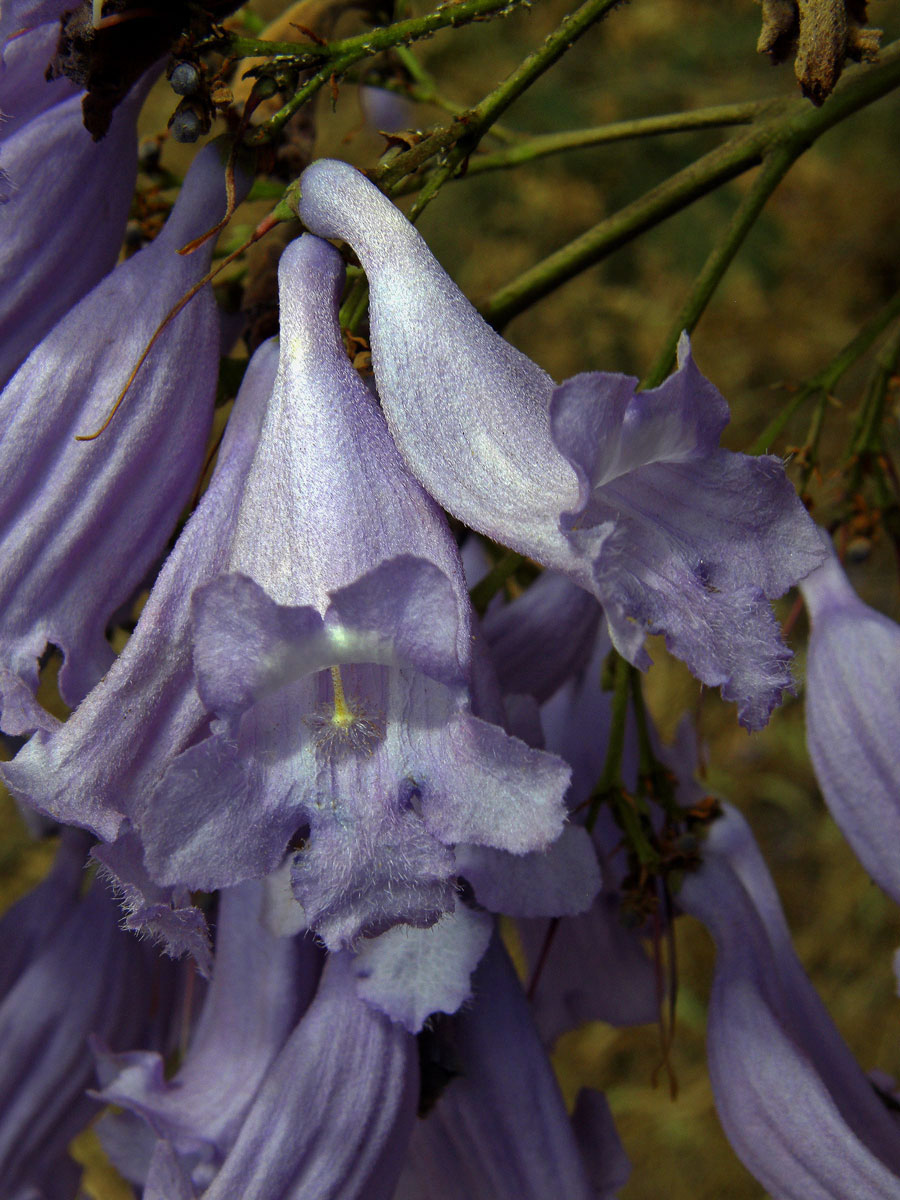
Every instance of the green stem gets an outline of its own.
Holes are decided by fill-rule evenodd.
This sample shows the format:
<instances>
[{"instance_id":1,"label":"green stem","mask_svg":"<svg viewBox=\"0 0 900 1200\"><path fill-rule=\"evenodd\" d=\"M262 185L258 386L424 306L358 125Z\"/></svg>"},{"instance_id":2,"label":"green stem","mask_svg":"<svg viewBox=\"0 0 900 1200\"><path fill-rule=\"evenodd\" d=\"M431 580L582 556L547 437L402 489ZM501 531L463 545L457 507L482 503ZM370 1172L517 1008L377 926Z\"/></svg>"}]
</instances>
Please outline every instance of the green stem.
<instances>
[{"instance_id":1,"label":"green stem","mask_svg":"<svg viewBox=\"0 0 900 1200\"><path fill-rule=\"evenodd\" d=\"M503 169L536 161L548 156L574 150L589 148L614 142L660 135L750 123L764 106L764 102L749 102L617 122L591 128L537 136L519 141L511 147L470 159L464 178L481 173ZM408 180L394 191L395 196L405 194L421 187L421 180ZM499 128L494 125L492 132L497 133Z\"/></svg>"},{"instance_id":2,"label":"green stem","mask_svg":"<svg viewBox=\"0 0 900 1200\"><path fill-rule=\"evenodd\" d=\"M415 85L413 89L395 89L419 102L432 104L456 117L467 111L466 107L446 97L438 91L436 82L432 76L408 47L402 45L395 48L395 54L398 60L404 67ZM524 136L496 123L490 132L498 141L515 144Z\"/></svg>"},{"instance_id":3,"label":"green stem","mask_svg":"<svg viewBox=\"0 0 900 1200\"><path fill-rule=\"evenodd\" d=\"M823 390L815 409L801 453L801 458L805 463L798 489L801 499L807 500L809 485L816 467L819 443L824 425L826 411L829 403L829 393Z\"/></svg>"},{"instance_id":4,"label":"green stem","mask_svg":"<svg viewBox=\"0 0 900 1200\"><path fill-rule=\"evenodd\" d=\"M268 42L231 35L227 46L228 53L244 56L289 56L297 67L320 66L279 111L251 133L246 139L249 144L263 143L271 139L303 104L333 77L338 77L357 62L389 48L426 37L443 28L456 27L478 19L498 15L507 15L526 0L456 0L440 6L431 13L374 29L366 33L320 45L313 43L300 47L295 43Z\"/></svg>"},{"instance_id":5,"label":"green stem","mask_svg":"<svg viewBox=\"0 0 900 1200\"><path fill-rule=\"evenodd\" d=\"M692 332L724 275L769 198L803 149L786 145L777 147L764 161L760 173L711 251L686 300L669 331L662 351L648 372L644 386L655 387L665 379L676 360L677 348L682 332Z\"/></svg>"},{"instance_id":6,"label":"green stem","mask_svg":"<svg viewBox=\"0 0 900 1200\"><path fill-rule=\"evenodd\" d=\"M898 291L885 306L874 315L863 327L819 373L803 385L792 399L770 422L748 452L753 455L766 453L792 417L808 399L819 392L830 393L850 367L868 351L881 334L896 317L900 316L900 291Z\"/></svg>"},{"instance_id":7,"label":"green stem","mask_svg":"<svg viewBox=\"0 0 900 1200\"><path fill-rule=\"evenodd\" d=\"M594 795L585 824L589 831L593 828L603 801L613 789L620 785L621 765L623 756L630 684L630 665L622 656L616 655L613 682L612 714L609 736L603 770Z\"/></svg>"},{"instance_id":8,"label":"green stem","mask_svg":"<svg viewBox=\"0 0 900 1200\"><path fill-rule=\"evenodd\" d=\"M426 15L409 18L356 35L322 44L266 41L230 34L216 42L216 47L233 57L289 57L306 65L324 60L330 62L353 52L359 59L373 55L389 48L422 39L444 28L456 27L491 15L506 15L521 4L522 0L450 0Z\"/></svg>"},{"instance_id":9,"label":"green stem","mask_svg":"<svg viewBox=\"0 0 900 1200\"><path fill-rule=\"evenodd\" d=\"M513 574L524 561L523 556L509 549L499 560L484 578L470 590L472 604L478 614L483 615L493 597Z\"/></svg>"},{"instance_id":10,"label":"green stem","mask_svg":"<svg viewBox=\"0 0 900 1200\"><path fill-rule=\"evenodd\" d=\"M369 294L368 282L364 274L360 273L358 277L353 280L339 312L339 322L341 329L346 329L355 335L366 313L368 304Z\"/></svg>"},{"instance_id":11,"label":"green stem","mask_svg":"<svg viewBox=\"0 0 900 1200\"><path fill-rule=\"evenodd\" d=\"M855 419L849 446L844 460L853 464L848 484L850 494L855 493L861 484L866 465L863 459L879 450L880 435L890 380L896 372L900 356L900 326L893 333L879 353L862 403Z\"/></svg>"},{"instance_id":12,"label":"green stem","mask_svg":"<svg viewBox=\"0 0 900 1200\"><path fill-rule=\"evenodd\" d=\"M491 296L482 311L495 328L502 328L510 319L616 249L736 176L756 165L778 147L793 148L799 154L826 131L846 117L887 94L900 84L900 41L885 47L878 64L849 70L831 97L818 109L802 99L778 101L766 106L748 129L706 155L538 263Z\"/></svg>"}]
</instances>

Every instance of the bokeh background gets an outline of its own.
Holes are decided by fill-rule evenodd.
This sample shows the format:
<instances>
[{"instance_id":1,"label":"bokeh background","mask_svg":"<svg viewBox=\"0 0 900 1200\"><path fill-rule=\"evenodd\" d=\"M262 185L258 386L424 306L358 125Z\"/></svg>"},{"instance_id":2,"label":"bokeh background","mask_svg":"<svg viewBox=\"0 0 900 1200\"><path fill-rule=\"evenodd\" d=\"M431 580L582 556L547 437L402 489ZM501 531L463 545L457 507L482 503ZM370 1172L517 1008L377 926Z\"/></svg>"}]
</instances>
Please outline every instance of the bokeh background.
<instances>
[{"instance_id":1,"label":"bokeh background","mask_svg":"<svg viewBox=\"0 0 900 1200\"><path fill-rule=\"evenodd\" d=\"M773 196L709 306L693 338L696 361L728 398L734 418L724 440L731 449L748 448L798 385L821 369L900 286L900 95L893 94L834 128L798 161ZM693 712L705 747L707 787L737 804L749 819L774 874L801 959L862 1066L900 1076L900 1008L890 958L900 943L900 914L863 873L823 806L805 750L802 697L805 618L792 617L800 691L760 734L749 735L737 726L732 709L701 689L658 643L645 691L663 735L670 736L684 711ZM615 11L505 115L506 125L537 134L673 111L796 93L791 63L775 68L755 52L761 9L751 0L633 0ZM651 1026L622 1031L598 1024L566 1035L554 1058L568 1098L585 1082L605 1090L635 1170L623 1199L758 1200L766 1194L737 1161L718 1127L705 1068L705 1009L713 961L711 942L700 927L686 918L678 921L679 1015L669 1062L678 1086L675 1098L661 1066L659 1031ZM476 304L528 266L722 141L729 130L677 134L580 151L449 184L426 211L419 226L446 268ZM594 369L645 373L711 246L752 180L752 174L725 186L571 281L512 322L505 334L557 378ZM463 105L477 100L553 29L570 4L537 0L531 8L497 22L444 33L415 50L447 96ZM814 514L826 523L839 512L843 481L834 473L873 360L871 354L845 377L830 405L822 443L821 477L813 482ZM346 86L335 103L319 95L316 152L371 167L386 141L364 125L355 88ZM7 797L2 797L1 904L5 907L42 877L52 857L52 840L34 844ZM896 553L876 521L859 544L850 577L867 602L900 620ZM98 1200L117 1200L131 1193L99 1164L89 1135L78 1140L75 1153L89 1164L85 1188ZM159 133L175 104L164 82L154 91L141 122L145 138ZM885 30L885 44L900 35L898 0L873 0L869 19ZM812 410L807 407L770 449L784 456L803 441ZM888 450L898 450L898 396L891 393L885 437ZM166 143L162 160L178 174L191 151ZM436 108L418 106L410 122L421 129L443 118ZM247 8L265 20L284 7L275 0L258 0ZM270 202L239 212L235 225L250 228ZM792 614L793 596L778 607L784 620Z\"/></svg>"}]
</instances>

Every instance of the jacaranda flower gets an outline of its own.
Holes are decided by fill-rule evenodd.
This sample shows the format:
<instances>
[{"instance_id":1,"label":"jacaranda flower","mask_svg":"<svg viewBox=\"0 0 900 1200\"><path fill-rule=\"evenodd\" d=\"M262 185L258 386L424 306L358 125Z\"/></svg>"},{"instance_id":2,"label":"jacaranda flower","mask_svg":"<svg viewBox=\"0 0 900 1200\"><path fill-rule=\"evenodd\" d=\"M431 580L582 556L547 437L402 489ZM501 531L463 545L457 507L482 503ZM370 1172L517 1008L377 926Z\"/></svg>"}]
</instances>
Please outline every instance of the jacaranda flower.
<instances>
[{"instance_id":1,"label":"jacaranda flower","mask_svg":"<svg viewBox=\"0 0 900 1200\"><path fill-rule=\"evenodd\" d=\"M336 317L343 270L334 248L309 236L288 248L281 261L281 360L276 384L238 512L228 563L232 571L194 593L195 666L200 694L212 717L211 734L177 756L149 797L139 823L149 872L160 882L209 889L267 875L278 867L292 844L292 888L310 926L335 950L402 924L428 927L455 907L455 843L487 844L520 853L549 846L561 830L567 770L558 759L530 748L471 711L469 602L456 548L440 512L405 470L371 394L348 361Z\"/></svg>"},{"instance_id":2,"label":"jacaranda flower","mask_svg":"<svg viewBox=\"0 0 900 1200\"><path fill-rule=\"evenodd\" d=\"M214 578L226 560L236 518L237 504L252 460L275 375L278 353L273 341L262 344L249 364L224 436L212 480L157 578L132 637L103 679L64 724L45 714L44 724L11 761L0 766L4 781L20 800L52 818L90 830L109 845L93 852L118 882L126 909L126 925L158 936L174 955L191 951L204 971L210 967L203 916L174 892L167 898L145 873L142 845L135 833L145 801L173 757L207 731L208 721L192 670L191 598L194 588Z\"/></svg>"},{"instance_id":3,"label":"jacaranda flower","mask_svg":"<svg viewBox=\"0 0 900 1200\"><path fill-rule=\"evenodd\" d=\"M812 625L808 651L806 701L807 744L819 784L831 813L864 867L884 890L900 904L900 646L900 626L859 600L829 546L828 561L805 580L802 588Z\"/></svg>"},{"instance_id":4,"label":"jacaranda flower","mask_svg":"<svg viewBox=\"0 0 900 1200\"><path fill-rule=\"evenodd\" d=\"M542 370L488 327L434 259L421 236L377 188L347 164L320 159L301 177L300 217L313 233L346 239L360 258L369 279L372 355L379 395L400 453L431 495L469 526L569 576L600 599L614 644L632 663L649 663L643 644L646 633L665 633L669 647L704 682L738 703L741 722L758 729L791 683L787 651L768 603L822 561L815 530L777 459L729 453L718 446L729 413L724 399L693 365L686 339L679 349L679 370L657 389L639 394L631 377L598 373L579 375L557 387Z\"/></svg>"},{"instance_id":5,"label":"jacaranda flower","mask_svg":"<svg viewBox=\"0 0 900 1200\"><path fill-rule=\"evenodd\" d=\"M570 1121L551 1066L539 1038L524 993L497 935L474 977L475 1001L456 1016L443 1020L425 1035L420 1056L423 1066L423 1096L429 1109L415 1125L405 1168L394 1200L555 1200L610 1200L627 1181L630 1167L602 1094L582 1090Z\"/></svg>"},{"instance_id":6,"label":"jacaranda flower","mask_svg":"<svg viewBox=\"0 0 900 1200\"><path fill-rule=\"evenodd\" d=\"M131 597L163 550L200 473L212 418L219 352L219 322L213 294L206 288L163 329L109 427L93 441L75 440L99 429L168 311L209 270L212 242L187 257L176 253L188 240L205 231L225 204L224 172L215 146L196 158L172 215L155 241L115 270L61 320L32 352L0 395L0 548L4 566L0 586L0 667L35 690L38 660L50 642L65 655L58 682L63 699L74 707L97 682L114 659L104 631L112 614ZM1 722L8 733L28 732L28 715L5 712Z\"/></svg>"},{"instance_id":7,"label":"jacaranda flower","mask_svg":"<svg viewBox=\"0 0 900 1200\"><path fill-rule=\"evenodd\" d=\"M418 1092L418 1067L414 1038L357 997L348 953L327 956L309 939L273 937L264 926L261 884L249 883L222 892L214 978L182 1068L172 1080L165 1080L160 1056L139 1052L100 1057L105 1086L99 1097L126 1110L103 1118L98 1130L112 1157L143 1189L144 1200L284 1200L391 1200L413 1123Z\"/></svg>"}]
</instances>

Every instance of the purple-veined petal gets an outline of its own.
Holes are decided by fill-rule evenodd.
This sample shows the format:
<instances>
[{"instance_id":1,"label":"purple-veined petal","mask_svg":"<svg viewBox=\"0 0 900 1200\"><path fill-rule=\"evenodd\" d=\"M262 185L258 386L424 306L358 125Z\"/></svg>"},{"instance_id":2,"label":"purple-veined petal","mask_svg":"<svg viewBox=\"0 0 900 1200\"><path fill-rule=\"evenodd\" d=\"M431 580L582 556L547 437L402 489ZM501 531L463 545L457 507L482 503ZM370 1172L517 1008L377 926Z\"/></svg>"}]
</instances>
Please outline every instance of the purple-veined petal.
<instances>
[{"instance_id":1,"label":"purple-veined petal","mask_svg":"<svg viewBox=\"0 0 900 1200\"><path fill-rule=\"evenodd\" d=\"M0 921L0 944L3 952L0 958L0 1001L4 997L30 963L52 937L75 905L82 884L90 840L83 832L64 829L54 862L49 873L40 883L6 911Z\"/></svg>"},{"instance_id":2,"label":"purple-veined petal","mask_svg":"<svg viewBox=\"0 0 900 1200\"><path fill-rule=\"evenodd\" d=\"M184 1063L172 1081L165 1078L162 1057L141 1050L114 1054L102 1050L98 1055L102 1089L97 1098L124 1108L148 1122L159 1138L168 1141L189 1166L195 1184L210 1182L235 1142L244 1119L262 1083L315 990L321 956L312 943L268 935L261 922L262 886L253 882L221 893L213 979Z\"/></svg>"},{"instance_id":3,"label":"purple-veined petal","mask_svg":"<svg viewBox=\"0 0 900 1200\"><path fill-rule=\"evenodd\" d=\"M21 33L42 24L59 21L63 14L70 6L71 0L4 0L0 13L0 61L7 51L7 43Z\"/></svg>"},{"instance_id":4,"label":"purple-veined petal","mask_svg":"<svg viewBox=\"0 0 900 1200\"><path fill-rule=\"evenodd\" d=\"M55 819L89 828L105 841L115 841L125 815L136 818L149 791L174 756L206 729L208 717L196 690L192 664L191 629L191 597L194 589L214 576L226 561L240 493L257 443L261 422L276 373L277 347L273 340L260 346L249 365L222 443L213 479L159 575L133 635L105 678L63 725L51 733L38 732L0 772L14 795Z\"/></svg>"},{"instance_id":5,"label":"purple-veined petal","mask_svg":"<svg viewBox=\"0 0 900 1200\"><path fill-rule=\"evenodd\" d=\"M603 612L594 598L564 576L552 571L545 571L524 593L509 604L494 606L486 615L481 629L488 642L501 686L506 693L528 693L542 703L551 698L566 681L582 672L593 654Z\"/></svg>"},{"instance_id":6,"label":"purple-veined petal","mask_svg":"<svg viewBox=\"0 0 900 1200\"><path fill-rule=\"evenodd\" d=\"M231 1200L240 1195L258 1200L392 1200L413 1120L418 1093L418 1074L414 1039L401 1027L357 998L349 954L329 958L317 995L267 1075L245 1119L235 1144L214 1180L202 1194L204 1200ZM163 1193L145 1193L145 1200L172 1200Z\"/></svg>"},{"instance_id":7,"label":"purple-veined petal","mask_svg":"<svg viewBox=\"0 0 900 1200\"><path fill-rule=\"evenodd\" d=\"M454 912L444 914L431 928L418 929L396 926L378 937L361 942L353 962L353 971L359 995L393 1020L399 1022L412 1033L419 1033L429 1016L437 1012L453 1013L472 996L471 977L490 941L493 928L493 919L458 903Z\"/></svg>"},{"instance_id":8,"label":"purple-veined petal","mask_svg":"<svg viewBox=\"0 0 900 1200\"><path fill-rule=\"evenodd\" d=\"M32 353L0 395L0 549L5 565L1 593L0 650L6 665L36 687L38 659L49 642L65 654L58 682L63 699L74 707L111 665L113 654L103 635L110 616L130 597L162 550L200 472L211 423L219 352L218 321L212 292L206 288L162 331L110 427L95 441L75 441L99 427L166 313L207 271L213 244L185 258L176 251L191 236L203 231L225 203L223 169L214 146L197 157L172 215L157 240L115 270L71 311Z\"/></svg>"},{"instance_id":9,"label":"purple-veined petal","mask_svg":"<svg viewBox=\"0 0 900 1200\"><path fill-rule=\"evenodd\" d=\"M70 97L77 88L66 76L48 82L45 76L46 68L54 56L59 37L59 25L47 23L40 25L10 42L0 53L0 112L3 118L0 124L0 157L3 152L3 143L22 126L45 110Z\"/></svg>"},{"instance_id":10,"label":"purple-veined petal","mask_svg":"<svg viewBox=\"0 0 900 1200\"><path fill-rule=\"evenodd\" d=\"M429 1114L417 1124L410 1145L409 1158L395 1200L417 1200L426 1195L437 1200L558 1200L597 1200L551 1067L532 1020L528 1005L505 951L496 937L473 978L475 1001L445 1025L452 1077Z\"/></svg>"},{"instance_id":11,"label":"purple-veined petal","mask_svg":"<svg viewBox=\"0 0 900 1200\"><path fill-rule=\"evenodd\" d=\"M724 401L693 367L685 339L680 349L679 370L657 390L637 395L633 378L596 373L578 376L559 386L488 327L435 261L421 237L375 186L346 164L321 159L303 173L299 213L306 226L322 236L345 238L358 254L370 280L373 364L382 404L401 453L430 493L468 525L570 576L601 600L618 650L645 667L644 634L665 632L670 646L702 680L738 702L740 720L752 729L762 725L791 682L786 651L767 603L819 563L821 555L811 522L775 458L753 459L718 449L718 437L727 414Z\"/></svg>"},{"instance_id":12,"label":"purple-veined petal","mask_svg":"<svg viewBox=\"0 0 900 1200\"><path fill-rule=\"evenodd\" d=\"M591 1183L598 1200L613 1200L628 1181L631 1171L631 1164L618 1136L608 1102L602 1093L590 1088L584 1088L579 1092L572 1116L572 1123Z\"/></svg>"},{"instance_id":13,"label":"purple-veined petal","mask_svg":"<svg viewBox=\"0 0 900 1200\"><path fill-rule=\"evenodd\" d=\"M82 124L81 92L41 110L1 140L2 167L8 177L7 202L0 205L0 275L6 281L0 297L0 386L4 386L25 358L62 317L113 268L120 249L135 183L137 167L136 117L157 72L153 69L139 81L116 111L106 138L96 144ZM45 63L35 58L34 69L42 74ZM108 401L110 405L119 389L115 387ZM47 90L61 90L56 83Z\"/></svg>"},{"instance_id":14,"label":"purple-veined petal","mask_svg":"<svg viewBox=\"0 0 900 1200\"><path fill-rule=\"evenodd\" d=\"M332 594L398 554L428 559L447 577L457 598L457 639L461 662L468 656L468 599L459 556L443 515L408 474L391 440L375 401L347 358L336 317L344 266L331 246L307 235L286 248L279 265L282 349L276 386L241 506L229 567L254 578L278 604L313 605L323 613Z\"/></svg>"},{"instance_id":15,"label":"purple-veined petal","mask_svg":"<svg viewBox=\"0 0 900 1200\"><path fill-rule=\"evenodd\" d=\"M118 1047L148 1034L150 1000L158 986L152 976L167 969L140 942L117 929L118 910L102 886L94 886L84 900L74 898L66 914L0 1003L0 1195L13 1196L30 1185L42 1191L45 1183L52 1188L57 1172L65 1172L67 1145L97 1111L86 1091L93 1078L93 1062L88 1043L89 1034L98 1034Z\"/></svg>"},{"instance_id":16,"label":"purple-veined petal","mask_svg":"<svg viewBox=\"0 0 900 1200\"><path fill-rule=\"evenodd\" d=\"M817 778L830 811L865 869L895 901L900 902L900 769L900 626L859 600L830 548L827 562L803 582L802 589L812 623L807 662L806 707L807 743Z\"/></svg>"},{"instance_id":17,"label":"purple-veined petal","mask_svg":"<svg viewBox=\"0 0 900 1200\"><path fill-rule=\"evenodd\" d=\"M679 906L708 925L718 951L708 1022L708 1049L710 1073L720 1120L737 1154L770 1193L786 1200L838 1200L848 1195L861 1200L887 1200L900 1190L900 1142L896 1117L881 1102L865 1073L857 1065L796 958L772 882L745 821L731 808L711 826L700 871L686 876L678 896Z\"/></svg>"}]
</instances>

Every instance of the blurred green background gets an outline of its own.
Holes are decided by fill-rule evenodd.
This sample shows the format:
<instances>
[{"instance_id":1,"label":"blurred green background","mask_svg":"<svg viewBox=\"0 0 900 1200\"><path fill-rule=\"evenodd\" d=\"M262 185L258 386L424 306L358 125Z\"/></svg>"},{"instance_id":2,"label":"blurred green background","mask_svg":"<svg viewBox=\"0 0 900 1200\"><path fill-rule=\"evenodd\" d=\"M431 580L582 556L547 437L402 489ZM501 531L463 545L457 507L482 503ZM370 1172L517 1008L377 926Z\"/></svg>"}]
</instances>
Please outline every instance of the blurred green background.
<instances>
[{"instance_id":1,"label":"blurred green background","mask_svg":"<svg viewBox=\"0 0 900 1200\"><path fill-rule=\"evenodd\" d=\"M797 384L818 372L900 286L900 137L900 96L888 97L828 133L794 166L769 203L716 294L693 339L696 360L729 400L733 416L725 441L733 450L749 447ZM773 870L802 961L864 1069L879 1068L900 1077L899 1009L890 957L900 943L900 915L865 876L823 807L805 751L802 700L787 703L764 732L750 736L737 726L732 709L706 693L655 642L646 693L659 726L670 736L685 709L695 713L707 751L707 785L745 811ZM791 63L775 68L755 53L761 10L752 0L637 0L616 10L505 115L509 127L535 133L587 126L624 118L796 93ZM651 1082L660 1061L658 1032L652 1026L623 1031L596 1025L563 1038L555 1060L567 1097L585 1082L605 1090L635 1170L623 1198L757 1199L765 1193L735 1159L718 1127L705 1070L704 1021L713 956L703 930L687 919L678 922L680 997L671 1063L678 1081L678 1098ZM728 137L725 130L672 135L562 155L528 166L449 184L426 211L419 227L447 269L476 303L543 256ZM582 370L646 372L709 249L753 178L749 174L699 202L569 283L511 323L506 335L559 379ZM570 6L555 0L538 0L527 12L437 36L416 49L448 98L474 103L550 32ZM385 141L363 127L355 89L345 86L335 106L319 95L317 152L372 166ZM840 479L829 473L844 445L872 356L840 384L824 430L822 480L814 485L815 515L829 520L840 500ZM7 799L0 859L5 904L39 880L52 855L49 844L31 845ZM867 556L851 570L862 596L895 619L900 618L896 560L890 541L875 527ZM147 136L161 130L175 103L164 83L156 89L141 124ZM885 29L885 43L900 35L900 5L894 0L870 4L871 21ZM91 1195L108 1200L129 1193L94 1165L86 1180ZM771 450L784 455L803 441L811 410L805 411ZM791 630L801 681L806 628L802 615ZM885 440L897 449L897 395L891 394ZM167 144L163 158L177 170L191 153ZM421 108L414 120L422 128L442 118L437 109ZM268 17L282 5L262 0L248 7ZM94 1161L88 1137L77 1152ZM789 597L778 609L785 619L793 606Z\"/></svg>"}]
</instances>

